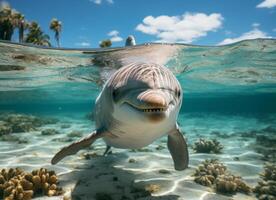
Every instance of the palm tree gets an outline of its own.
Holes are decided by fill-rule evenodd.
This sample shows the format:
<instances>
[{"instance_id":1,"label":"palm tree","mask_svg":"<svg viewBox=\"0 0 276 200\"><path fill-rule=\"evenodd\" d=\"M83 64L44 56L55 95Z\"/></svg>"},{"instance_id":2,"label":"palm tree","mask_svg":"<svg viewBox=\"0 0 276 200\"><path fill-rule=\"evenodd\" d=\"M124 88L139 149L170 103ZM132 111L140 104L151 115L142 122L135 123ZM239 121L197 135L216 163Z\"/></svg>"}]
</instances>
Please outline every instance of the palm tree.
<instances>
[{"instance_id":1,"label":"palm tree","mask_svg":"<svg viewBox=\"0 0 276 200\"><path fill-rule=\"evenodd\" d=\"M60 37L60 33L61 31L62 25L61 21L59 21L55 18L54 17L51 21L50 25L50 29L54 31L55 33L55 38L57 42L57 46L60 47L60 40L59 42Z\"/></svg>"},{"instance_id":2,"label":"palm tree","mask_svg":"<svg viewBox=\"0 0 276 200\"><path fill-rule=\"evenodd\" d=\"M0 39L5 40L11 40L11 39L13 32L14 29L11 18L12 12L12 11L11 7L7 4L3 6L1 6L0 11Z\"/></svg>"},{"instance_id":3,"label":"palm tree","mask_svg":"<svg viewBox=\"0 0 276 200\"><path fill-rule=\"evenodd\" d=\"M14 11L11 16L13 26L16 28L18 28L19 34L18 33L19 37L19 42L21 43L23 42L24 34L24 30L26 30L28 25L27 24L24 18L24 15L16 11Z\"/></svg>"},{"instance_id":4,"label":"palm tree","mask_svg":"<svg viewBox=\"0 0 276 200\"><path fill-rule=\"evenodd\" d=\"M29 33L27 35L25 42L34 44L44 46L51 46L50 41L50 37L46 34L44 34L37 22L31 22L29 25Z\"/></svg>"},{"instance_id":5,"label":"palm tree","mask_svg":"<svg viewBox=\"0 0 276 200\"><path fill-rule=\"evenodd\" d=\"M112 44L111 40L109 39L105 40L102 40L99 45L102 49L103 48L110 47Z\"/></svg>"},{"instance_id":6,"label":"palm tree","mask_svg":"<svg viewBox=\"0 0 276 200\"><path fill-rule=\"evenodd\" d=\"M0 39L7 40L11 40L15 28L18 28L19 32L19 42L21 42L23 41L24 33L24 29L26 29L24 18L24 15L14 9L13 9L7 4L3 4L0 8Z\"/></svg>"},{"instance_id":7,"label":"palm tree","mask_svg":"<svg viewBox=\"0 0 276 200\"><path fill-rule=\"evenodd\" d=\"M29 24L23 17L23 19L19 21L18 27L19 35L19 42L22 43L23 43L24 39L24 31L28 29Z\"/></svg>"}]
</instances>

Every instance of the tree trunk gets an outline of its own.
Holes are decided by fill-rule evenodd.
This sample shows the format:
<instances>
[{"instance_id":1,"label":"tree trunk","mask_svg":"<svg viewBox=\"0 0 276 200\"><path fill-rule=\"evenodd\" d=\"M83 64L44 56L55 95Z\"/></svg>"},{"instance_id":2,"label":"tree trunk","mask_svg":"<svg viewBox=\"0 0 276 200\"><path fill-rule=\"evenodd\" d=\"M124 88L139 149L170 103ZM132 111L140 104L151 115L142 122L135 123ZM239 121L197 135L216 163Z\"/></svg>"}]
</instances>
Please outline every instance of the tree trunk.
<instances>
[{"instance_id":1,"label":"tree trunk","mask_svg":"<svg viewBox=\"0 0 276 200\"><path fill-rule=\"evenodd\" d=\"M56 30L55 37L57 42L57 46L60 47L59 34L58 30L57 32Z\"/></svg>"},{"instance_id":2,"label":"tree trunk","mask_svg":"<svg viewBox=\"0 0 276 200\"><path fill-rule=\"evenodd\" d=\"M23 43L24 33L24 22L20 22L19 29L19 43Z\"/></svg>"}]
</instances>

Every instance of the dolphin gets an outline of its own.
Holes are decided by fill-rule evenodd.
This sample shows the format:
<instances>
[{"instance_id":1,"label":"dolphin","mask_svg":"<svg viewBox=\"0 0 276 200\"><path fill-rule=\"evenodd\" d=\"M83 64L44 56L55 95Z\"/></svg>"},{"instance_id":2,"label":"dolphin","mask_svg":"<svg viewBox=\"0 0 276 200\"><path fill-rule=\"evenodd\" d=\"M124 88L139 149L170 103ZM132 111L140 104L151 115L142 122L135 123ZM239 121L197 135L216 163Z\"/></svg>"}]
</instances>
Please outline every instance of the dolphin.
<instances>
[{"instance_id":1,"label":"dolphin","mask_svg":"<svg viewBox=\"0 0 276 200\"><path fill-rule=\"evenodd\" d=\"M189 157L187 145L185 140L177 124L177 119L179 111L181 107L183 93L180 84L171 71L164 66L153 63L131 63L117 70L108 80L96 100L95 111L95 123L96 129L86 137L63 148L53 157L51 163L55 164L65 157L76 153L80 150L89 146L97 139L102 138L107 145L107 149L105 153L112 147L127 149L135 149L144 147L150 144L155 140L165 135L168 136L167 145L174 162L174 168L177 170L183 170L188 167Z\"/></svg>"},{"instance_id":2,"label":"dolphin","mask_svg":"<svg viewBox=\"0 0 276 200\"><path fill-rule=\"evenodd\" d=\"M125 45L126 46L135 46L136 44L135 39L133 35L129 35L126 40Z\"/></svg>"}]
</instances>

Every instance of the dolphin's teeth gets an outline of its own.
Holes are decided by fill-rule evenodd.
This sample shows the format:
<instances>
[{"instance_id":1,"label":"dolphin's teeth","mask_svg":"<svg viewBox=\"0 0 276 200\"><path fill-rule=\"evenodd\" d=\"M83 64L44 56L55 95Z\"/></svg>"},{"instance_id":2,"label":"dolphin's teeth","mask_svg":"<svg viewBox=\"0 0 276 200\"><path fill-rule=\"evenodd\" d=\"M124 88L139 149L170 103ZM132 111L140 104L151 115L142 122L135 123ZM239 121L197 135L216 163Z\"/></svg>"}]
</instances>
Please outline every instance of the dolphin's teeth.
<instances>
[{"instance_id":1,"label":"dolphin's teeth","mask_svg":"<svg viewBox=\"0 0 276 200\"><path fill-rule=\"evenodd\" d=\"M143 112L160 112L165 110L162 108L150 108L148 109L142 109Z\"/></svg>"}]
</instances>

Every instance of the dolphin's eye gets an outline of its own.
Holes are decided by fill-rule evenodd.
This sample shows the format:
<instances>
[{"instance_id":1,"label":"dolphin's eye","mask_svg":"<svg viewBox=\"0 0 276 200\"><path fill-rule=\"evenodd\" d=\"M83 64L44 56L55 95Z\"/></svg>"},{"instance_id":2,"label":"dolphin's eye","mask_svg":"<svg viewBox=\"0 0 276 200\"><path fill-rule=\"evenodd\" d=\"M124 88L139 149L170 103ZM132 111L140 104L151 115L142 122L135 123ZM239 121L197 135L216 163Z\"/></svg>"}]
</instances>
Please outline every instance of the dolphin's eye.
<instances>
[{"instance_id":1,"label":"dolphin's eye","mask_svg":"<svg viewBox=\"0 0 276 200\"><path fill-rule=\"evenodd\" d=\"M176 97L178 97L179 98L181 94L180 91L181 90L176 90L175 93Z\"/></svg>"},{"instance_id":2,"label":"dolphin's eye","mask_svg":"<svg viewBox=\"0 0 276 200\"><path fill-rule=\"evenodd\" d=\"M118 94L118 90L114 89L116 90L113 90L112 94L113 98L117 98L116 97Z\"/></svg>"}]
</instances>

